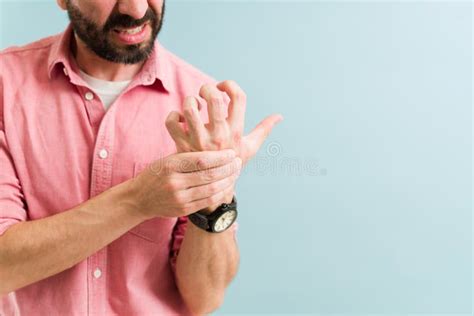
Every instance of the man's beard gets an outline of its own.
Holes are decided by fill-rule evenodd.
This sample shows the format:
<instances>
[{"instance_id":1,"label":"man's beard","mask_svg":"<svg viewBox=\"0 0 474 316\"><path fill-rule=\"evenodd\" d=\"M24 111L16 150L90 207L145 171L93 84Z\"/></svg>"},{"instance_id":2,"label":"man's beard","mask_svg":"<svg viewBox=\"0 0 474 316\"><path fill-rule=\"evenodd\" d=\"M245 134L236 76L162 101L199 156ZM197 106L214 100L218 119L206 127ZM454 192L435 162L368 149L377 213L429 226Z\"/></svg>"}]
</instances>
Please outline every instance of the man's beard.
<instances>
[{"instance_id":1,"label":"man's beard","mask_svg":"<svg viewBox=\"0 0 474 316\"><path fill-rule=\"evenodd\" d=\"M136 20L129 16L118 13L112 13L102 28L81 13L79 9L68 0L66 2L68 15L75 33L85 44L91 50L100 57L111 62L125 64L135 64L146 60L150 55L153 50L156 37L161 29L165 7L164 1L161 16L159 16L150 7L143 18ZM119 46L110 39L112 33L117 28L131 28L139 26L146 22L149 22L151 29L151 38L146 42L138 44Z\"/></svg>"}]
</instances>

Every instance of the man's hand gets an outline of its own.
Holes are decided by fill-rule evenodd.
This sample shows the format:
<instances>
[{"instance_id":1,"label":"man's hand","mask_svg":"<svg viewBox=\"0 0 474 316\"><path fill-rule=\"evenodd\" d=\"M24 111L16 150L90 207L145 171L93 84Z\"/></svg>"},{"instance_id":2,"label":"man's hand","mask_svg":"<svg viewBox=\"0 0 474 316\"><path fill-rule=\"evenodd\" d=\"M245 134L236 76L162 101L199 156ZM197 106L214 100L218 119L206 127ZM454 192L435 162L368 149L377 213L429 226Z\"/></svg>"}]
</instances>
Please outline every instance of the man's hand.
<instances>
[{"instance_id":1,"label":"man's hand","mask_svg":"<svg viewBox=\"0 0 474 316\"><path fill-rule=\"evenodd\" d=\"M199 94L207 103L209 123L205 124L201 121L199 101L194 97L187 97L184 102L184 115L174 111L169 114L166 121L167 128L177 147L178 152L203 151L211 150L234 149L245 165L257 152L275 125L283 119L282 115L274 114L269 116L263 120L247 135L243 137L246 103L246 94L234 81L224 81L215 86L208 84L201 87ZM222 92L226 93L230 99L229 105L225 103Z\"/></svg>"},{"instance_id":2,"label":"man's hand","mask_svg":"<svg viewBox=\"0 0 474 316\"><path fill-rule=\"evenodd\" d=\"M241 159L235 156L234 150L223 150L221 151L212 151L181 153L168 156L152 163L132 181L131 186L132 204L139 212L140 217L144 220L158 216L165 217L176 217L185 216L211 205L218 204L227 195L232 194L234 182L240 172L241 166Z\"/></svg>"},{"instance_id":3,"label":"man's hand","mask_svg":"<svg viewBox=\"0 0 474 316\"><path fill-rule=\"evenodd\" d=\"M242 165L246 164L257 152L275 125L282 120L282 115L272 114L260 122L247 136L243 136L246 104L246 94L234 81L224 81L215 86L208 84L201 86L199 94L207 103L209 123L203 124L200 113L201 106L195 97L187 97L184 102L184 115L174 111L169 114L166 121L166 126L177 147L178 152L183 152L230 149L234 149L238 157L242 158ZM213 211L223 202L228 203L232 201L233 189L223 199L203 210L209 212ZM228 106L224 100L222 92L226 93L230 99Z\"/></svg>"}]
</instances>

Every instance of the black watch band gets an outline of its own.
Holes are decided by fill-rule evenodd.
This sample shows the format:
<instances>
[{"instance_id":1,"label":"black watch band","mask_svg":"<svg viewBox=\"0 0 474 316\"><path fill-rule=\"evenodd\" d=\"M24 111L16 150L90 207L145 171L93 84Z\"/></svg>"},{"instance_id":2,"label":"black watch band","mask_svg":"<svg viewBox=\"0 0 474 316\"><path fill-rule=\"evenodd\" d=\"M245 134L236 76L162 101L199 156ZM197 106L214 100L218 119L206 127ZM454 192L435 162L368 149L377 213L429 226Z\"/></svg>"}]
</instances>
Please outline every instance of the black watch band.
<instances>
[{"instance_id":1,"label":"black watch band","mask_svg":"<svg viewBox=\"0 0 474 316\"><path fill-rule=\"evenodd\" d=\"M237 218L237 201L235 195L230 203L224 203L220 205L217 209L210 214L205 214L200 211L188 215L188 219L195 225L200 228L206 231L211 233L215 233L222 232L229 228ZM227 224L225 228L220 226L216 228L217 221L223 217L225 215L225 223Z\"/></svg>"}]
</instances>

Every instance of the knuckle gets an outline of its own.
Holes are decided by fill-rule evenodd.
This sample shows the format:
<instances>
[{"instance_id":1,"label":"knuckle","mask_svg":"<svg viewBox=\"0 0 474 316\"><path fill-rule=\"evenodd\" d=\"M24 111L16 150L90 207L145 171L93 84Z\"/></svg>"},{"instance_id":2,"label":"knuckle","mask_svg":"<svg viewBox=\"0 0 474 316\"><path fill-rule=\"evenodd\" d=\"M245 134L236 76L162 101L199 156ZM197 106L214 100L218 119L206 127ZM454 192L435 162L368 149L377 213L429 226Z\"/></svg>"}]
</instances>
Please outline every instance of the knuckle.
<instances>
[{"instance_id":1,"label":"knuckle","mask_svg":"<svg viewBox=\"0 0 474 316\"><path fill-rule=\"evenodd\" d=\"M242 133L238 130L232 132L232 139L235 145L236 144L240 144L242 139Z\"/></svg>"},{"instance_id":2,"label":"knuckle","mask_svg":"<svg viewBox=\"0 0 474 316\"><path fill-rule=\"evenodd\" d=\"M202 87L202 88L206 90L210 90L212 87L213 86L209 83L205 83L207 84L203 84Z\"/></svg>"},{"instance_id":3,"label":"knuckle","mask_svg":"<svg viewBox=\"0 0 474 316\"><path fill-rule=\"evenodd\" d=\"M221 148L225 141L223 137L221 136L217 136L213 137L212 141L213 145L218 146L216 147Z\"/></svg>"},{"instance_id":4,"label":"knuckle","mask_svg":"<svg viewBox=\"0 0 474 316\"><path fill-rule=\"evenodd\" d=\"M186 97L184 102L184 106L183 107L185 111L192 111L196 104L195 98L191 97Z\"/></svg>"},{"instance_id":5,"label":"knuckle","mask_svg":"<svg viewBox=\"0 0 474 316\"><path fill-rule=\"evenodd\" d=\"M236 101L240 103L245 103L247 99L247 95L241 90L240 89L234 93L234 96L233 96Z\"/></svg>"},{"instance_id":6,"label":"knuckle","mask_svg":"<svg viewBox=\"0 0 474 316\"><path fill-rule=\"evenodd\" d=\"M184 105L187 106L192 105L194 102L194 97L190 96L186 96L184 100Z\"/></svg>"},{"instance_id":7,"label":"knuckle","mask_svg":"<svg viewBox=\"0 0 474 316\"><path fill-rule=\"evenodd\" d=\"M210 102L212 105L216 105L217 106L223 104L224 102L223 98L219 95L218 95L215 94L210 97Z\"/></svg>"},{"instance_id":8,"label":"knuckle","mask_svg":"<svg viewBox=\"0 0 474 316\"><path fill-rule=\"evenodd\" d=\"M183 109L183 114L186 116L192 116L193 114L193 110L191 106L185 106Z\"/></svg>"},{"instance_id":9,"label":"knuckle","mask_svg":"<svg viewBox=\"0 0 474 316\"><path fill-rule=\"evenodd\" d=\"M225 81L228 86L232 88L234 88L238 86L236 82L234 80L230 79Z\"/></svg>"},{"instance_id":10,"label":"knuckle","mask_svg":"<svg viewBox=\"0 0 474 316\"><path fill-rule=\"evenodd\" d=\"M207 83L207 84L202 85L200 89L200 93L203 94L207 94L210 90L211 92L211 86L212 88L211 84Z\"/></svg>"},{"instance_id":11,"label":"knuckle","mask_svg":"<svg viewBox=\"0 0 474 316\"><path fill-rule=\"evenodd\" d=\"M238 85L235 81L229 80L227 85L229 88L229 93L231 97L236 99L240 101L241 99L242 101L246 100L247 96L243 89Z\"/></svg>"},{"instance_id":12,"label":"knuckle","mask_svg":"<svg viewBox=\"0 0 474 316\"><path fill-rule=\"evenodd\" d=\"M170 117L166 118L165 122L165 126L169 129L172 129L175 125L175 124L174 120Z\"/></svg>"},{"instance_id":13,"label":"knuckle","mask_svg":"<svg viewBox=\"0 0 474 316\"><path fill-rule=\"evenodd\" d=\"M205 168L206 164L206 160L202 157L198 157L200 158L197 158L196 163L195 161L196 166L198 169L202 169Z\"/></svg>"},{"instance_id":14,"label":"knuckle","mask_svg":"<svg viewBox=\"0 0 474 316\"><path fill-rule=\"evenodd\" d=\"M240 88L238 84L233 80L229 79L231 80L227 80L226 79L225 84L228 88L230 90L234 92L237 90L240 90Z\"/></svg>"},{"instance_id":15,"label":"knuckle","mask_svg":"<svg viewBox=\"0 0 474 316\"><path fill-rule=\"evenodd\" d=\"M169 192L173 193L173 197L175 197L175 193L178 189L179 187L177 182L172 180L168 180L168 181L165 186L165 189Z\"/></svg>"}]
</instances>

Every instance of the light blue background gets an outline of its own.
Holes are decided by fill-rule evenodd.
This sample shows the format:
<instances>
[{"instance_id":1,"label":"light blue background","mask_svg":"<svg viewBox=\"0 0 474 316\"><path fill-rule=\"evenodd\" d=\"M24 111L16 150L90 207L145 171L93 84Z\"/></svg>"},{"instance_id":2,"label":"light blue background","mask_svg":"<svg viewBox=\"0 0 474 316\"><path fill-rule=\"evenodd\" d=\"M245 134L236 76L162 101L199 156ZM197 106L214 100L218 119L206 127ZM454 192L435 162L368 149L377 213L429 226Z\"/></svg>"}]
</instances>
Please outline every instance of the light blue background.
<instances>
[{"instance_id":1,"label":"light blue background","mask_svg":"<svg viewBox=\"0 0 474 316\"><path fill-rule=\"evenodd\" d=\"M170 50L218 79L235 79L248 93L247 126L249 130L265 115L279 111L286 119L277 127L259 154L243 174L239 183L241 268L227 294L225 303L217 314L306 313L376 314L457 313L471 314L472 288L472 2L439 2L335 1L276 2L262 1L168 1L164 28L159 38ZM51 1L0 1L0 48L25 43L63 30L67 22L65 14Z\"/></svg>"}]
</instances>

